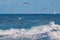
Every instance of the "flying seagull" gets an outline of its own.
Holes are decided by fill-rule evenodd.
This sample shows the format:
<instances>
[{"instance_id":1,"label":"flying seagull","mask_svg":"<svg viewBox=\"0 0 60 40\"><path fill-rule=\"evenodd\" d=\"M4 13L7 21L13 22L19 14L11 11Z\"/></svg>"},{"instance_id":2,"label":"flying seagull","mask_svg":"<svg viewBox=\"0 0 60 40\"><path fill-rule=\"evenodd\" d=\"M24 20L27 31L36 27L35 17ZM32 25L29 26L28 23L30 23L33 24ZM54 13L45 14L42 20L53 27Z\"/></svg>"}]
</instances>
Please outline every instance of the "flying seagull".
<instances>
[{"instance_id":1,"label":"flying seagull","mask_svg":"<svg viewBox=\"0 0 60 40\"><path fill-rule=\"evenodd\" d=\"M24 5L28 5L29 3L28 2L24 2Z\"/></svg>"}]
</instances>

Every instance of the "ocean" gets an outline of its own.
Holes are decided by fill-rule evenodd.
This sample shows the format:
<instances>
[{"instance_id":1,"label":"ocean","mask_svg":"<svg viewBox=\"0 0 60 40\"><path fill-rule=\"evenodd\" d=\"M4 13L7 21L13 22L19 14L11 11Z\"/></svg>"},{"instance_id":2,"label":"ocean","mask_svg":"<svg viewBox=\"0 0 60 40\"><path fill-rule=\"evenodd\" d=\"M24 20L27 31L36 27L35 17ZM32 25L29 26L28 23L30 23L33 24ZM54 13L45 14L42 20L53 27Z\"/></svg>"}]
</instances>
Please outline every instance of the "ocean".
<instances>
[{"instance_id":1,"label":"ocean","mask_svg":"<svg viewBox=\"0 0 60 40\"><path fill-rule=\"evenodd\" d=\"M0 40L60 40L60 14L0 14Z\"/></svg>"}]
</instances>

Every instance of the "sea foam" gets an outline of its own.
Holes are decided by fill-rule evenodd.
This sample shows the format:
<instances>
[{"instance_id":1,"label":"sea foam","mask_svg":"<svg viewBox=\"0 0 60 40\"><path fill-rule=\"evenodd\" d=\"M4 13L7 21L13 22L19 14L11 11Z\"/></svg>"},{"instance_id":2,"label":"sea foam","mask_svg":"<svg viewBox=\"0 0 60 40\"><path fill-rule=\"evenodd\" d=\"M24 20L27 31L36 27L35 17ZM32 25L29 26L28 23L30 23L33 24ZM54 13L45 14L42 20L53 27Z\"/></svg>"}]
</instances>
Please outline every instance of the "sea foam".
<instances>
[{"instance_id":1,"label":"sea foam","mask_svg":"<svg viewBox=\"0 0 60 40\"><path fill-rule=\"evenodd\" d=\"M25 28L19 29L14 29L4 30L0 30L0 40L60 40L60 25L53 23L55 22L50 22L49 24L37 26L33 26L32 28L28 29L23 29Z\"/></svg>"}]
</instances>

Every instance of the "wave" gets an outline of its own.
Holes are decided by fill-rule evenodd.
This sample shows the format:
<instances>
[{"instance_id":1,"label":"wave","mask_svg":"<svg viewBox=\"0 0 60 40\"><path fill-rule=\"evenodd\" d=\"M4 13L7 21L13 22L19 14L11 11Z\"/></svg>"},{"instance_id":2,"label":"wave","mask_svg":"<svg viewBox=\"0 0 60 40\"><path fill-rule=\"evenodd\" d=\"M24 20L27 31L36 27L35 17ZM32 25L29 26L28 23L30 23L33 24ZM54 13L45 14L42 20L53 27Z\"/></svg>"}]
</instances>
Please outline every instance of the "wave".
<instances>
[{"instance_id":1,"label":"wave","mask_svg":"<svg viewBox=\"0 0 60 40\"><path fill-rule=\"evenodd\" d=\"M30 29L23 29L25 28L19 29L14 29L4 30L0 30L0 40L60 40L60 25L53 23L55 22L50 22L50 23L45 25L35 26Z\"/></svg>"}]
</instances>

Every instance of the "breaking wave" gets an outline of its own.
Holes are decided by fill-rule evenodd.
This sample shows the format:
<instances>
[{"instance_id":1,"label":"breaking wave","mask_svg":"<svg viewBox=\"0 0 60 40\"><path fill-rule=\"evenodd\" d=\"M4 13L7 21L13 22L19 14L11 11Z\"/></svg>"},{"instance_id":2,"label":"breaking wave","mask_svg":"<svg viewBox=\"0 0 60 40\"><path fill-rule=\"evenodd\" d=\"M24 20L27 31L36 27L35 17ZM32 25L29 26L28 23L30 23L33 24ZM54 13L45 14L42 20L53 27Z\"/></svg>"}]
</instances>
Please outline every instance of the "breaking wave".
<instances>
[{"instance_id":1,"label":"breaking wave","mask_svg":"<svg viewBox=\"0 0 60 40\"><path fill-rule=\"evenodd\" d=\"M46 25L42 25L33 27L30 29L22 29L24 28L20 29L14 29L4 30L0 30L0 40L60 40L60 25L53 23L55 22L50 22L50 23Z\"/></svg>"}]
</instances>

